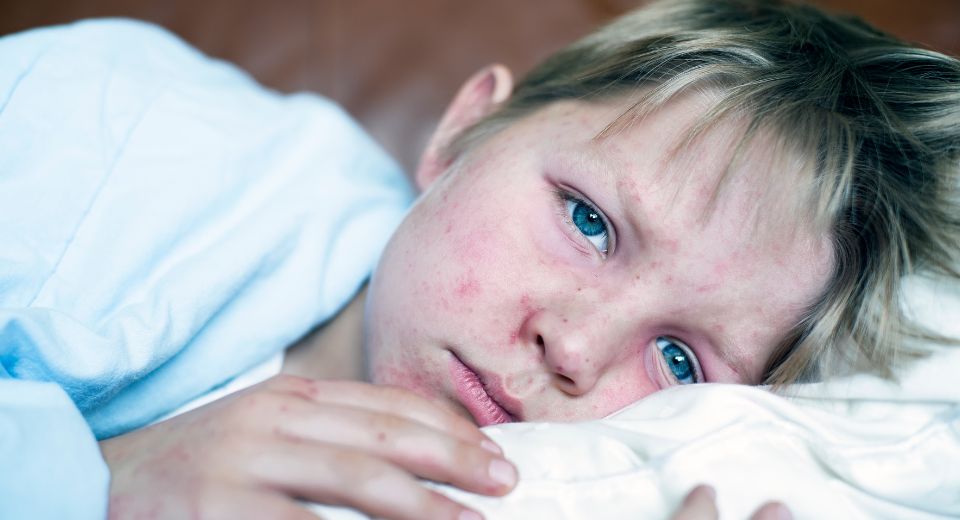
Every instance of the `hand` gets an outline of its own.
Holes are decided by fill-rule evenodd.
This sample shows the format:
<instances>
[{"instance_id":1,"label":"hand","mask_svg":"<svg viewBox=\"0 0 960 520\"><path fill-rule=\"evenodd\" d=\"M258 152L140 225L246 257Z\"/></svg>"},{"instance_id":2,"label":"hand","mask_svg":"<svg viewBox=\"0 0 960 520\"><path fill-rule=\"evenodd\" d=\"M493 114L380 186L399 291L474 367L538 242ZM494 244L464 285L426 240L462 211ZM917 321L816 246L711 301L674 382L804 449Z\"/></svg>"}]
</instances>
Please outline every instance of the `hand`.
<instances>
[{"instance_id":1,"label":"hand","mask_svg":"<svg viewBox=\"0 0 960 520\"><path fill-rule=\"evenodd\" d=\"M283 375L161 423L101 442L101 449L111 472L109 518L266 518L317 519L297 499L355 508L371 516L394 519L454 519L469 509L419 484L417 477L448 483L473 493L504 495L515 485L516 469L504 460L499 449L473 423L405 390L362 383L319 381Z\"/></svg>"},{"instance_id":2,"label":"hand","mask_svg":"<svg viewBox=\"0 0 960 520\"><path fill-rule=\"evenodd\" d=\"M671 520L716 520L718 516L715 500L716 496L715 491L711 486L701 485L694 488L687 496L681 505L671 518ZM792 515L785 505L778 502L768 502L762 506L751 515L750 520L792 520Z\"/></svg>"}]
</instances>

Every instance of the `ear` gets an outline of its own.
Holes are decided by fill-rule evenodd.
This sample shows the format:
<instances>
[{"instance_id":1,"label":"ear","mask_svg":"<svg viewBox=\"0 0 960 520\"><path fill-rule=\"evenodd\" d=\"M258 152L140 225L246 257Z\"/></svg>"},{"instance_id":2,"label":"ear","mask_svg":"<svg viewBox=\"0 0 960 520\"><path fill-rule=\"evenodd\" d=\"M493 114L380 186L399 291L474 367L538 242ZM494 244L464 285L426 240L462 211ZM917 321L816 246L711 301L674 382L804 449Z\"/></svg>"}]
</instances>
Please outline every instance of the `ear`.
<instances>
[{"instance_id":1,"label":"ear","mask_svg":"<svg viewBox=\"0 0 960 520\"><path fill-rule=\"evenodd\" d=\"M482 69L471 76L459 90L447 109L426 147L415 175L415 182L422 192L449 167L451 160L443 153L445 149L460 132L477 122L490 113L501 103L509 98L513 85L512 73L505 66L498 64L493 64Z\"/></svg>"}]
</instances>

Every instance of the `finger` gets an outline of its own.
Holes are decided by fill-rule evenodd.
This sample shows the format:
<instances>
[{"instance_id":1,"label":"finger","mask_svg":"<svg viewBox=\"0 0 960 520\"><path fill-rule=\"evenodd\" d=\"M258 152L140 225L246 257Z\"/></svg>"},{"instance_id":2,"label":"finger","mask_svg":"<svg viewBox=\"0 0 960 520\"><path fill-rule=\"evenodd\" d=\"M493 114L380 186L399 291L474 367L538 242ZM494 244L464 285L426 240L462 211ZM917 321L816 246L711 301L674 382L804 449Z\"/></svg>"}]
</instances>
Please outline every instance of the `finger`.
<instances>
[{"instance_id":1,"label":"finger","mask_svg":"<svg viewBox=\"0 0 960 520\"><path fill-rule=\"evenodd\" d=\"M779 502L768 502L758 509L750 518L752 520L793 520L793 516L789 509L783 504Z\"/></svg>"},{"instance_id":2,"label":"finger","mask_svg":"<svg viewBox=\"0 0 960 520\"><path fill-rule=\"evenodd\" d=\"M266 490L258 490L237 486L224 485L208 489L205 499L199 506L201 510L196 516L202 518L228 518L236 520L257 520L265 518L280 520L317 520L319 517L289 497L279 493Z\"/></svg>"},{"instance_id":3,"label":"finger","mask_svg":"<svg viewBox=\"0 0 960 520\"><path fill-rule=\"evenodd\" d=\"M371 516L399 520L410 520L427 518L446 519L479 518L475 512L434 491L428 489L407 472L387 461L362 452L324 444L298 444L291 442L275 445L265 452L257 455L252 464L262 482L288 495L325 504L355 508Z\"/></svg>"},{"instance_id":4,"label":"finger","mask_svg":"<svg viewBox=\"0 0 960 520\"><path fill-rule=\"evenodd\" d=\"M350 381L320 381L292 376L277 378L276 386L284 390L320 403L329 403L352 406L373 411L402 415L467 441L476 441L489 440L473 422L414 393L398 387L382 386Z\"/></svg>"},{"instance_id":5,"label":"finger","mask_svg":"<svg viewBox=\"0 0 960 520\"><path fill-rule=\"evenodd\" d=\"M692 490L686 497L681 505L671 518L674 520L714 520L718 518L718 513L715 502L716 493L712 487L705 485L699 485Z\"/></svg>"},{"instance_id":6,"label":"finger","mask_svg":"<svg viewBox=\"0 0 960 520\"><path fill-rule=\"evenodd\" d=\"M317 406L304 401L292 403L278 428L286 435L295 439L333 444L358 450L385 459L422 478L450 484L468 491L490 495L501 495L511 491L518 478L515 467L497 454L472 441L467 442L431 427L404 417L337 405Z\"/></svg>"}]
</instances>

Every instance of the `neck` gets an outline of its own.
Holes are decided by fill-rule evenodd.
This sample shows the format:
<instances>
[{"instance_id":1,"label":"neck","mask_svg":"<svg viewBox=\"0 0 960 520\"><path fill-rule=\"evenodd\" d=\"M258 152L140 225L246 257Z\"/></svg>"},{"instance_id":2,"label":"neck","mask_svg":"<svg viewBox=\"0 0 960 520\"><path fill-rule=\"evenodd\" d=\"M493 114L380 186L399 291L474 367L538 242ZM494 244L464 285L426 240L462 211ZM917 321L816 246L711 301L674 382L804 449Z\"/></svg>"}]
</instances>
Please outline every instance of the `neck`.
<instances>
[{"instance_id":1,"label":"neck","mask_svg":"<svg viewBox=\"0 0 960 520\"><path fill-rule=\"evenodd\" d=\"M365 374L362 347L362 335L364 303L367 289L366 284L336 316L319 326L288 348L285 354L282 370L283 373L315 379L336 379L365 380Z\"/></svg>"}]
</instances>

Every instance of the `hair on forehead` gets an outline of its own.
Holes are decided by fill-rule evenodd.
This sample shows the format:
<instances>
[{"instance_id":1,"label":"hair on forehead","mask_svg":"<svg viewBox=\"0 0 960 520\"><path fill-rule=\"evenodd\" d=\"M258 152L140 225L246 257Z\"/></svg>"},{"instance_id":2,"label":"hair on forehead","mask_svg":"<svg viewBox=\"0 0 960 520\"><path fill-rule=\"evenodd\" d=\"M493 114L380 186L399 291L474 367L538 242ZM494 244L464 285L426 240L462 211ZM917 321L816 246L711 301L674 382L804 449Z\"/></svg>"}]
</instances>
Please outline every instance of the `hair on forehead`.
<instances>
[{"instance_id":1,"label":"hair on forehead","mask_svg":"<svg viewBox=\"0 0 960 520\"><path fill-rule=\"evenodd\" d=\"M696 166L697 161L705 161L719 171L707 192L709 197L699 217L701 223L708 221L716 210L720 198L734 180L750 172L751 178L738 182L737 187L747 186L756 205L751 221L742 225L752 225L755 237L760 238L764 227L790 232L797 237L829 235L830 203L820 199L826 191L815 185L815 147L802 145L780 126L749 113L722 88L696 82L689 85L678 85L675 91L662 96L657 87L641 89L624 104L627 108L595 136L595 140L601 141L637 126L659 124L650 116L680 98L695 98L694 108L698 113L665 150L661 174L678 177L674 185L676 198L687 182L701 179L703 174ZM702 157L703 150L709 150L709 157Z\"/></svg>"},{"instance_id":2,"label":"hair on forehead","mask_svg":"<svg viewBox=\"0 0 960 520\"><path fill-rule=\"evenodd\" d=\"M960 242L960 63L952 57L906 44L854 18L829 15L811 6L784 0L663 0L633 11L552 56L522 79L501 108L454 139L445 152L459 158L513 122L559 100L598 101L633 95L636 101L607 131L623 125L642 124L647 114L687 91L709 91L716 99L684 136L688 146L722 122L735 118L745 123L728 168L747 156L752 144L773 136L774 150L798 154L809 195L805 200L811 217L833 239L834 269L829 285L782 340L768 366L766 382L777 384L816 378L848 369L870 370L890 377L899 360L922 355L917 339L949 340L919 328L901 310L901 280L910 273L924 272L959 280ZM771 184L795 174L770 168ZM718 189L731 177L725 172Z\"/></svg>"}]
</instances>

